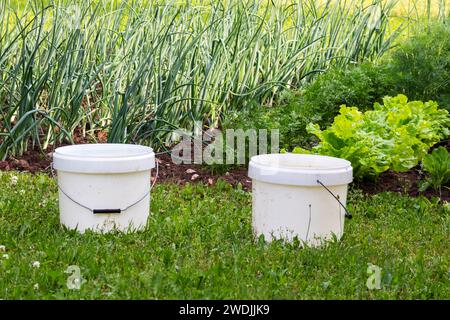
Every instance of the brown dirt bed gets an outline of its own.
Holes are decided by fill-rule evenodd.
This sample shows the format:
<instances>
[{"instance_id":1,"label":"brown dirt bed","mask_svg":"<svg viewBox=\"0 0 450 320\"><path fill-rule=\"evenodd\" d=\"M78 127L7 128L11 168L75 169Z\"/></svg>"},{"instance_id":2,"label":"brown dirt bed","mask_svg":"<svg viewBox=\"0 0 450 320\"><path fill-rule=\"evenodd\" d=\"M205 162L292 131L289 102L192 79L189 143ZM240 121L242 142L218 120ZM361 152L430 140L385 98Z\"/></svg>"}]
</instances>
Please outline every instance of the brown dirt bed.
<instances>
[{"instance_id":1,"label":"brown dirt bed","mask_svg":"<svg viewBox=\"0 0 450 320\"><path fill-rule=\"evenodd\" d=\"M158 154L157 159L159 167L158 183L172 182L181 185L188 183L203 183L207 185L214 185L219 178L226 181L235 187L240 184L244 190L251 190L251 180L247 175L247 168L244 166L236 166L232 168L224 173L214 173L205 166L190 164L175 165L172 161L169 154ZM367 194L374 194L385 191L396 192L416 197L422 194L428 198L440 196L437 192L430 189L421 194L418 189L418 182L425 177L418 167L404 173L397 173L390 171L383 173L375 180L354 181L354 186L360 189ZM46 154L39 150L27 151L23 156L17 158L11 157L4 161L0 161L0 170L14 170L33 173L42 172L50 173L51 155L51 151ZM450 192L449 185L442 187L441 200L450 201Z\"/></svg>"}]
</instances>

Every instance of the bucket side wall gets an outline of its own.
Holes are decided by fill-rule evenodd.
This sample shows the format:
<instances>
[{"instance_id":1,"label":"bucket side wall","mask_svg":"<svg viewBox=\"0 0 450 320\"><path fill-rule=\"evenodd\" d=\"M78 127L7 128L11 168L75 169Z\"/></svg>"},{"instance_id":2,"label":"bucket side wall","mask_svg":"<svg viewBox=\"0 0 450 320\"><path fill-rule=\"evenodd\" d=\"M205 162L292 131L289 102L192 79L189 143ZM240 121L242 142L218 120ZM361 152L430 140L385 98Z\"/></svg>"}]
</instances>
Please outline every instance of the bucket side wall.
<instances>
[{"instance_id":1,"label":"bucket side wall","mask_svg":"<svg viewBox=\"0 0 450 320\"><path fill-rule=\"evenodd\" d=\"M319 245L324 240L331 239L334 233L338 239L341 239L344 229L345 211L333 197L321 186L316 187L275 184L254 180L252 190L253 211L252 224L256 236L264 235L266 241L277 239L293 240L296 235L300 240L314 246ZM334 194L339 196L342 203L346 206L347 190L347 185L328 186Z\"/></svg>"},{"instance_id":2,"label":"bucket side wall","mask_svg":"<svg viewBox=\"0 0 450 320\"><path fill-rule=\"evenodd\" d=\"M58 182L61 189L74 200L92 209L122 209L128 206L144 196L150 189L150 170L146 171L117 174L87 174L58 171ZM59 196L60 218L61 223L71 229L76 229L81 232L90 229L95 231L106 232L110 231L115 228L122 231L131 231L134 229L141 229L145 227L149 213L150 193L144 199L132 207L120 213L114 214L95 214L75 203L71 200L59 190Z\"/></svg>"}]
</instances>

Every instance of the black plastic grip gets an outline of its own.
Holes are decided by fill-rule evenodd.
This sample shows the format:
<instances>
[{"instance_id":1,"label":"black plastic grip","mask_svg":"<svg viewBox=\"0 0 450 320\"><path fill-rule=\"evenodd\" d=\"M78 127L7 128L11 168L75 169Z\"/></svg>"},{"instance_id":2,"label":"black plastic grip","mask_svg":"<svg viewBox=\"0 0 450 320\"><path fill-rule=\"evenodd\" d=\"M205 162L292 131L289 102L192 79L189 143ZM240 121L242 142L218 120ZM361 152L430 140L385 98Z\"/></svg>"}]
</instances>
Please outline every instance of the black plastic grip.
<instances>
[{"instance_id":1,"label":"black plastic grip","mask_svg":"<svg viewBox=\"0 0 450 320\"><path fill-rule=\"evenodd\" d=\"M96 214L106 214L121 213L121 209L93 209L93 213Z\"/></svg>"}]
</instances>

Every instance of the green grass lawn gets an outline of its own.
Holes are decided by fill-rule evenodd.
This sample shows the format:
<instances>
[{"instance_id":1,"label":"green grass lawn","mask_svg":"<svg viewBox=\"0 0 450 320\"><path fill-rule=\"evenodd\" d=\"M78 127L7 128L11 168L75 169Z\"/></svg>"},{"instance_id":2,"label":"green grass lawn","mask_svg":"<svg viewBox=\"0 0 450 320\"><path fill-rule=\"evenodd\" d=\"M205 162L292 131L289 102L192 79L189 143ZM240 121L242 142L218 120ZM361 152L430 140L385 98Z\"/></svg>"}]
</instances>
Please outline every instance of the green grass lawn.
<instances>
[{"instance_id":1,"label":"green grass lawn","mask_svg":"<svg viewBox=\"0 0 450 320\"><path fill-rule=\"evenodd\" d=\"M174 299L285 299L423 299L450 298L449 275L449 208L423 198L414 199L394 194L385 193L370 197L363 196L357 189L350 192L349 207L354 219L346 221L344 238L339 242L331 242L321 249L302 248L297 244L272 243L267 245L252 236L251 223L251 194L221 183L213 187L198 185L157 185L152 192L151 214L146 231L128 235L117 233L103 235L91 233L81 235L64 229L59 223L56 185L48 176L0 172L0 245L5 246L5 252L0 252L0 299L60 299L67 298L80 299ZM80 290L69 290L65 284L69 275L65 272L69 265L78 265L85 280ZM368 263L382 267L382 286L380 290L370 290L366 287ZM39 261L40 267L33 267L33 261ZM12 180L13 175L18 177L17 184Z\"/></svg>"}]
</instances>

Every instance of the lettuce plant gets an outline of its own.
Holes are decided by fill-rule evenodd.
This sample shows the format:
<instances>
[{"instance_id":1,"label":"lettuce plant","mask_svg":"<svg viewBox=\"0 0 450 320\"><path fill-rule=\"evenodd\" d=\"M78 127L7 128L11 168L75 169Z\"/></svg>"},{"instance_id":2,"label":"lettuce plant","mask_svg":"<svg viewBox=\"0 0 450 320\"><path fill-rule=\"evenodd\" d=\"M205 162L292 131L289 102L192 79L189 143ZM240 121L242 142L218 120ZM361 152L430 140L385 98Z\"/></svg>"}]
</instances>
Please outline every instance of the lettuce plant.
<instances>
[{"instance_id":1,"label":"lettuce plant","mask_svg":"<svg viewBox=\"0 0 450 320\"><path fill-rule=\"evenodd\" d=\"M352 163L355 177L375 176L389 169L399 172L404 172L417 165L427 153L431 146L449 135L450 118L447 111L439 108L436 102L409 101L405 95L400 94L395 97L384 97L383 104L375 103L374 109L362 113L355 107L341 106L340 113L329 128L321 131L317 124L309 123L307 131L317 136L320 141L311 152L300 148L293 149L296 153L310 152L343 158L348 160Z\"/></svg>"},{"instance_id":2,"label":"lettuce plant","mask_svg":"<svg viewBox=\"0 0 450 320\"><path fill-rule=\"evenodd\" d=\"M443 147L438 148L433 150L433 152L424 156L422 163L423 170L427 173L427 177L420 185L420 191L424 191L430 186L436 191L441 192L442 185L446 184L450 179L450 155L448 151Z\"/></svg>"}]
</instances>

